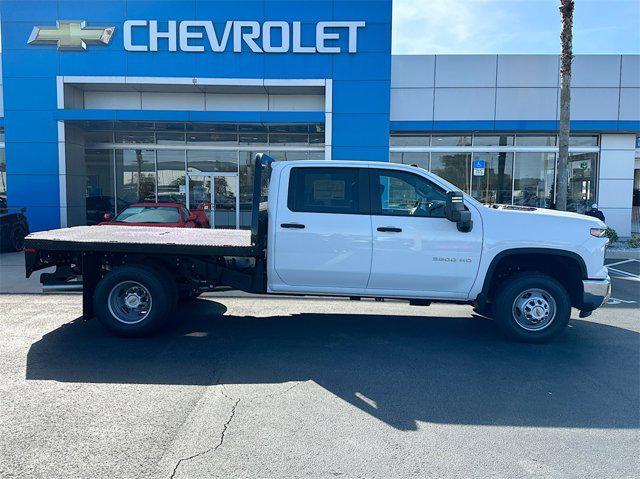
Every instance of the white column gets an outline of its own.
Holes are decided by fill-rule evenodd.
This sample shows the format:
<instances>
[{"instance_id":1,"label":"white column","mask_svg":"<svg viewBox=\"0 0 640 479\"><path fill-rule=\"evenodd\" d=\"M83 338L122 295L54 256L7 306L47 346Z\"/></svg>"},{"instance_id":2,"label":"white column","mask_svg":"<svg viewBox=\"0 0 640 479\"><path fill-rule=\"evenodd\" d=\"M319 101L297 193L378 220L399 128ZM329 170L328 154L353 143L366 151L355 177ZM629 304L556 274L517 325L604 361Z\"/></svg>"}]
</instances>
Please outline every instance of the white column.
<instances>
[{"instance_id":1,"label":"white column","mask_svg":"<svg viewBox=\"0 0 640 479\"><path fill-rule=\"evenodd\" d=\"M615 229L620 237L629 237L631 233L632 196L635 156L635 148L636 134L602 134L601 143L598 188L598 204L605 216L607 225Z\"/></svg>"}]
</instances>

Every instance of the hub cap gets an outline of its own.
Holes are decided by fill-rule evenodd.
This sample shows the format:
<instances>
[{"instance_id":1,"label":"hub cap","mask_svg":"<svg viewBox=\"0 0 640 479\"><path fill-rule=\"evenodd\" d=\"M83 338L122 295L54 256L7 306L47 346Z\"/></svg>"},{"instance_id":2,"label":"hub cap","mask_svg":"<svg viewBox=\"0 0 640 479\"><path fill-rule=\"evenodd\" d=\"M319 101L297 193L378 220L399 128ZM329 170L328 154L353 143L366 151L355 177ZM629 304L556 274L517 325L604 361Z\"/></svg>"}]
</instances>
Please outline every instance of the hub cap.
<instances>
[{"instance_id":1,"label":"hub cap","mask_svg":"<svg viewBox=\"0 0 640 479\"><path fill-rule=\"evenodd\" d=\"M152 305L151 295L146 287L139 283L134 281L124 281L114 286L109 294L108 303L109 309L113 317L119 321L126 324L135 324L144 320L150 312Z\"/></svg>"},{"instance_id":2,"label":"hub cap","mask_svg":"<svg viewBox=\"0 0 640 479\"><path fill-rule=\"evenodd\" d=\"M518 325L529 331L539 331L549 326L554 320L556 313L556 303L554 298L546 290L534 288L535 289L529 289L519 294L514 301L512 309L513 316Z\"/></svg>"}]
</instances>

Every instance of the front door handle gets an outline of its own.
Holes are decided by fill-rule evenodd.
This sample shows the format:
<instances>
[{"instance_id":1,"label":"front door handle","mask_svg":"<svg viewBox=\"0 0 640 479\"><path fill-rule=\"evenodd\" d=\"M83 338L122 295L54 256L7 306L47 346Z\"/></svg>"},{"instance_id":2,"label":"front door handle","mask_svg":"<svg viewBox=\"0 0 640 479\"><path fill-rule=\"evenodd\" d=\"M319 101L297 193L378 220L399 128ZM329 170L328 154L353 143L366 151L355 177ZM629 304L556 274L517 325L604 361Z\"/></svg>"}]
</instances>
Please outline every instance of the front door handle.
<instances>
[{"instance_id":1,"label":"front door handle","mask_svg":"<svg viewBox=\"0 0 640 479\"><path fill-rule=\"evenodd\" d=\"M305 227L305 225L304 224L292 223L285 223L281 224L282 229L283 228L298 229L304 229Z\"/></svg>"},{"instance_id":2,"label":"front door handle","mask_svg":"<svg viewBox=\"0 0 640 479\"><path fill-rule=\"evenodd\" d=\"M397 233L402 232L402 229L397 227L379 227L378 226L377 231L382 232L392 232Z\"/></svg>"}]
</instances>

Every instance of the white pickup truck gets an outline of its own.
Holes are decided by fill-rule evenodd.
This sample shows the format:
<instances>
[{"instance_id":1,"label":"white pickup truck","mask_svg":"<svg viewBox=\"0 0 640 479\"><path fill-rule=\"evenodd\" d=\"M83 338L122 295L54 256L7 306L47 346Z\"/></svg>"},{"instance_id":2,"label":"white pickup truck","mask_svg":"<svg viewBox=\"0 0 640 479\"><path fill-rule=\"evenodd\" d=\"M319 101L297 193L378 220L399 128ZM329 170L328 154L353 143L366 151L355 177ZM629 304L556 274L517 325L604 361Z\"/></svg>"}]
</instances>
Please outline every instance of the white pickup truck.
<instances>
[{"instance_id":1,"label":"white pickup truck","mask_svg":"<svg viewBox=\"0 0 640 479\"><path fill-rule=\"evenodd\" d=\"M474 305L478 313L495 320L504 334L519 341L544 342L564 331L574 306L583 318L602 305L610 295L610 280L604 262L605 224L591 217L542 209L500 205L484 206L446 181L416 166L360 161L274 162L264 154L255 158L252 230L216 230L121 226L83 226L30 234L25 247L27 273L56 265L56 273L42 275L43 283L78 284L81 276L83 291L83 314L86 319L96 316L109 330L125 335L143 335L167 324L179 300L191 298L205 291L230 287L254 293L404 299L415 305L426 306L433 302L450 302ZM267 204L262 203L262 176L270 172Z\"/></svg>"}]
</instances>

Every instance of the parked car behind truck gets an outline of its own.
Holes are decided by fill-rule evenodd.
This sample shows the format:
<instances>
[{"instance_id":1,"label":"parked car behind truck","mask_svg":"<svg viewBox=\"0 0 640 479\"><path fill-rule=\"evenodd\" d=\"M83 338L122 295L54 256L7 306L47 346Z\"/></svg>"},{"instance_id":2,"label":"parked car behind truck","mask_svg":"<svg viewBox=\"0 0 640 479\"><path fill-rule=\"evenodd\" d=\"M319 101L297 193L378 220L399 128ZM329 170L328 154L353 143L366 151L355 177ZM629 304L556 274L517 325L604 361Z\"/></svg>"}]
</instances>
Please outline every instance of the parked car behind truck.
<instances>
[{"instance_id":1,"label":"parked car behind truck","mask_svg":"<svg viewBox=\"0 0 640 479\"><path fill-rule=\"evenodd\" d=\"M86 318L95 316L111 331L125 335L146 334L166 325L179 299L193 293L230 287L253 293L385 298L403 299L421 307L439 301L472 304L482 314L494 319L502 331L512 339L534 342L546 341L560 334L569 322L572 306L584 317L603 304L610 294L610 282L604 262L604 223L586 216L534 208L503 206L485 207L444 180L418 167L387 163L356 161L274 162L264 154L256 157L251 231L130 227L81 227L31 234L26 241L27 274L54 265L62 271L83 276L83 313ZM266 206L259 207L262 173L271 175Z\"/></svg>"}]
</instances>

